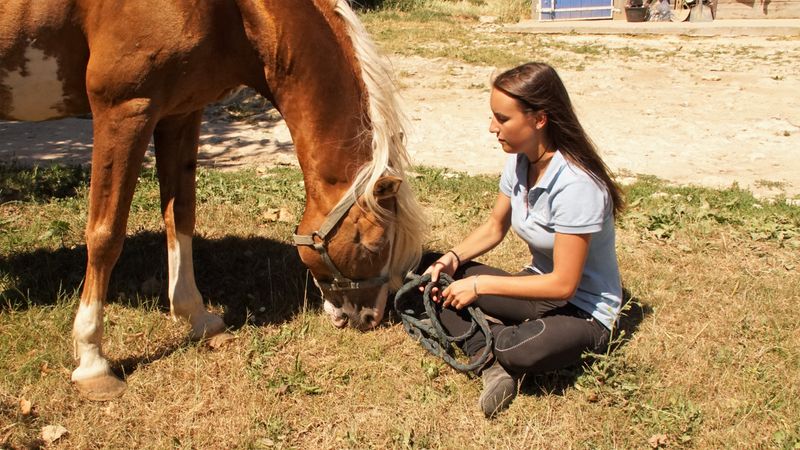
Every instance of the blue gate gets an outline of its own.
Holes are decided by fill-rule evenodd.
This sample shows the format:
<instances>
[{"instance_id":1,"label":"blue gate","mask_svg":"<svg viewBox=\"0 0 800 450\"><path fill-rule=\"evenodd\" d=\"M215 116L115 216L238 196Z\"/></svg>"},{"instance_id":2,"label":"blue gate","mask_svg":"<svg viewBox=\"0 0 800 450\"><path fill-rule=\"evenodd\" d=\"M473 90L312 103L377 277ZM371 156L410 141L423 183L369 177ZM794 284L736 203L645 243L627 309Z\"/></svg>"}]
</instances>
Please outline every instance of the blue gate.
<instances>
[{"instance_id":1,"label":"blue gate","mask_svg":"<svg viewBox=\"0 0 800 450\"><path fill-rule=\"evenodd\" d=\"M539 0L539 21L566 20L601 19L611 19L613 12L613 0Z\"/></svg>"}]
</instances>

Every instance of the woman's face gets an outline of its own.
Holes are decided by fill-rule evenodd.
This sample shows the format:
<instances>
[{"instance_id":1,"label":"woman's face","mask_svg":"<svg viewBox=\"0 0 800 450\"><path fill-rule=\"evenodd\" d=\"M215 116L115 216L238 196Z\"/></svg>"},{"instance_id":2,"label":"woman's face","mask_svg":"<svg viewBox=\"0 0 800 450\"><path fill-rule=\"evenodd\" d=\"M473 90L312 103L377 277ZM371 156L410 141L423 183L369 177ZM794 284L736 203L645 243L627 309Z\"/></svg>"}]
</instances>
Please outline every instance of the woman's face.
<instances>
[{"instance_id":1,"label":"woman's face","mask_svg":"<svg viewBox=\"0 0 800 450\"><path fill-rule=\"evenodd\" d=\"M537 120L541 113L529 112L524 111L518 101L499 90L493 88L490 98L490 105L492 114L489 131L496 135L504 151L513 154L524 153L530 157L537 155L539 142L541 138L541 131L537 127Z\"/></svg>"}]
</instances>

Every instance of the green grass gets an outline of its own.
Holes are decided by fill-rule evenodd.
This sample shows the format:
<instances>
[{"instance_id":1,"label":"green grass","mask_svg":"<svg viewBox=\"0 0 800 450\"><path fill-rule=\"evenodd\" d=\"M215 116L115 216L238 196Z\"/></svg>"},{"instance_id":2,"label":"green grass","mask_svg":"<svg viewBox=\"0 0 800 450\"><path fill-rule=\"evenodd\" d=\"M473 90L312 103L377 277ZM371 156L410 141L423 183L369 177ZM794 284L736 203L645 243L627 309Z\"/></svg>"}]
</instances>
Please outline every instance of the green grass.
<instances>
[{"instance_id":1,"label":"green grass","mask_svg":"<svg viewBox=\"0 0 800 450\"><path fill-rule=\"evenodd\" d=\"M105 350L118 370L125 373L130 387L122 398L105 404L82 401L69 383L72 362L70 332L85 265L83 238L87 173L73 168L29 169L4 167L4 176L18 180L16 199L0 205L0 397L0 445L14 448L38 445L41 426L63 424L70 432L59 444L64 447L400 448L648 448L651 441L666 448L796 448L800 443L800 337L796 332L798 319L800 208L758 199L736 186L722 190L670 185L652 177L640 177L626 188L629 210L618 222L618 252L628 306L612 352L595 355L591 364L529 378L511 409L493 421L483 419L476 406L480 383L453 371L409 339L395 322L368 334L332 328L289 240L294 224L265 219L270 208L287 208L299 217L303 203L300 171L293 169L227 172L201 169L198 175L198 223L194 249L198 283L210 308L224 315L236 338L218 351L186 339L188 325L169 321L164 289L166 257L154 174L144 169L134 201L125 248L113 275L105 320ZM432 221L427 249L446 250L484 219L496 194L496 179L419 167L409 181ZM517 270L529 258L525 247L512 235L482 260L509 270ZM20 398L33 401L33 413L23 416L18 405ZM33 184L38 178L52 180L46 192Z\"/></svg>"}]
</instances>

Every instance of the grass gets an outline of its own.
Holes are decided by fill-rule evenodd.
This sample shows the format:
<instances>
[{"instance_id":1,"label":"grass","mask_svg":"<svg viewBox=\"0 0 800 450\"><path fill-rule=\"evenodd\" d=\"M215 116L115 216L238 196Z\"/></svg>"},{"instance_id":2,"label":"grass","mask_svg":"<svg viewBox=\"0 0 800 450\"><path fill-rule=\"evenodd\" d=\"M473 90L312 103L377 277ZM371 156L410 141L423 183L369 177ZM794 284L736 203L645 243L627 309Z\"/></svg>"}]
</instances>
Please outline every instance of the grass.
<instances>
[{"instance_id":1,"label":"grass","mask_svg":"<svg viewBox=\"0 0 800 450\"><path fill-rule=\"evenodd\" d=\"M125 247L112 276L105 318L105 350L130 387L122 398L103 404L81 400L68 382L72 368L70 332L86 266L84 236L89 173L78 167L26 168L0 165L0 448L42 447L41 427L62 424L69 432L52 447L70 448L800 448L800 336L797 331L800 284L800 207L757 198L735 186L722 190L670 185L652 177L638 177L625 188L630 209L619 221L617 247L628 305L612 351L587 358L587 365L529 378L509 411L489 422L477 410L480 382L454 372L408 338L396 322L369 333L333 329L321 308L321 301L289 241L295 222L274 220L274 209L284 209L299 219L303 206L302 181L297 169L225 172L201 170L198 175L198 220L194 249L198 285L210 309L223 315L235 338L220 349L187 340L188 325L170 321L165 296L166 258L155 174L144 169L133 204ZM549 37L504 33L497 25L518 20L490 2L395 0L362 15L367 26L387 52L453 59L479 65L509 66L536 58L564 68L587 69L600 58L675 64L698 55L646 39L595 42L575 36ZM496 194L497 179L420 167L410 180L432 223L425 248L441 251L451 247L484 217ZM722 43L698 56L724 71L732 63L755 67L764 63L750 43ZM510 270L517 270L529 257L526 248L512 235L482 261ZM797 51L776 54L772 67L792 67ZM239 104L226 106L226 115L246 118L252 108ZM498 16L490 32L481 32L478 16ZM20 399L33 402L29 414L20 407Z\"/></svg>"},{"instance_id":2,"label":"grass","mask_svg":"<svg viewBox=\"0 0 800 450\"><path fill-rule=\"evenodd\" d=\"M0 420L0 445L14 449L38 445L41 426L62 424L69 432L58 447L229 448L640 448L652 445L673 448L796 448L800 443L800 337L796 332L799 276L800 208L761 200L736 187L724 190L671 186L652 177L641 177L625 188L630 207L618 225L618 250L628 306L613 352L594 356L592 364L529 378L511 409L494 421L483 420L476 406L480 383L449 369L404 335L401 325L392 323L368 334L331 327L289 241L294 223L268 222L264 212L279 206L299 215L303 200L300 174L296 169L227 172L201 170L198 177L198 221L195 255L198 283L210 307L224 316L236 338L218 350L186 340L187 325L170 321L162 293L166 270L156 182L151 170L143 170L131 215L128 240L112 278L106 321L105 348L118 370L125 373L130 387L122 398L105 404L82 401L68 382L72 368L70 330L85 263L82 233L87 173L75 168L30 169L3 167L6 179L51 180L46 193L33 183L19 184L13 199L0 205ZM446 250L484 217L496 194L495 177L479 177L420 167L410 181L433 222L427 249ZM527 251L511 236L483 260L512 271L525 262ZM18 400L31 400L33 411L23 416Z\"/></svg>"}]
</instances>

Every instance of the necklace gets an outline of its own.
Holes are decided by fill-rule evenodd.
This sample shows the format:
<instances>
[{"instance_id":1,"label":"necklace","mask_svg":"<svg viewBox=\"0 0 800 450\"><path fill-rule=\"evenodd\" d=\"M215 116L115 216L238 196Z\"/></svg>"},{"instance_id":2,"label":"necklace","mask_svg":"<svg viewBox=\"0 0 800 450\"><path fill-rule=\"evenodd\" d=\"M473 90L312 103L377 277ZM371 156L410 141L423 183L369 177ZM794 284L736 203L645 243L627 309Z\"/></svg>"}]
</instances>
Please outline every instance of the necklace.
<instances>
[{"instance_id":1,"label":"necklace","mask_svg":"<svg viewBox=\"0 0 800 450\"><path fill-rule=\"evenodd\" d=\"M542 159L548 152L547 150L543 152L533 161L530 161L529 163L530 165L534 165Z\"/></svg>"},{"instance_id":2,"label":"necklace","mask_svg":"<svg viewBox=\"0 0 800 450\"><path fill-rule=\"evenodd\" d=\"M530 162L528 173L528 186L534 186L542 175L544 168L540 169L536 169L535 164L539 162L549 151L544 151L535 160ZM549 165L549 159L546 163L546 165Z\"/></svg>"}]
</instances>

